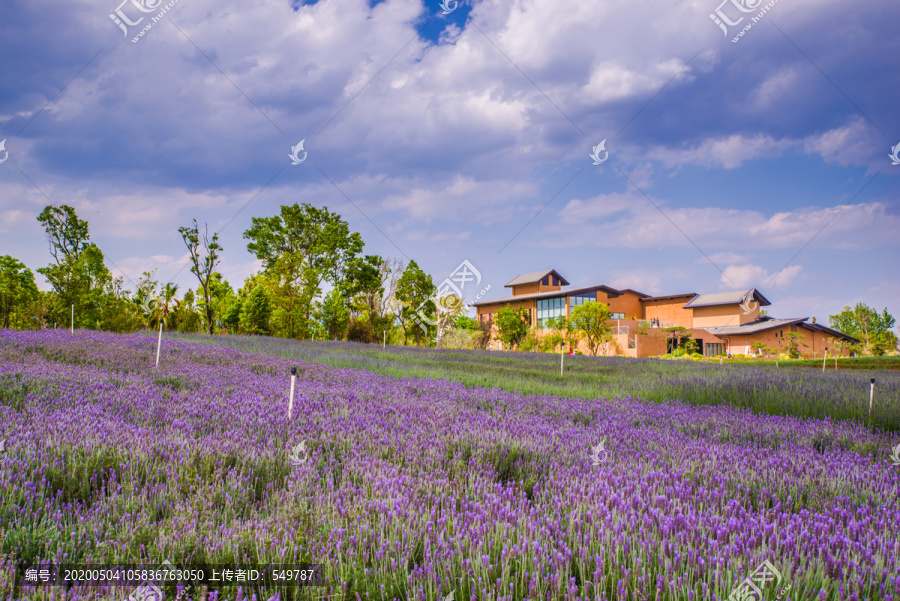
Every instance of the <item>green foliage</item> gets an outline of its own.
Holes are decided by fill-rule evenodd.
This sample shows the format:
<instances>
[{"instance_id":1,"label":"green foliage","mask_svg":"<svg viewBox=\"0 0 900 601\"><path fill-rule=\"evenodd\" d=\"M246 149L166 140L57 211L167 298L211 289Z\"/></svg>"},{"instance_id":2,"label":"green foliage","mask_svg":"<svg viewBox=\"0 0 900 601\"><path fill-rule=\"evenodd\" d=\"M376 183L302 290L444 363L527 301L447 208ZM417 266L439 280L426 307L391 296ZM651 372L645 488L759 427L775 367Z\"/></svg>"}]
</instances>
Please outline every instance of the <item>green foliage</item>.
<instances>
[{"instance_id":1,"label":"green foliage","mask_svg":"<svg viewBox=\"0 0 900 601\"><path fill-rule=\"evenodd\" d=\"M518 347L530 330L530 326L527 310L522 307L518 307L514 309L508 305L495 312L494 317L498 330L498 339L510 347Z\"/></svg>"},{"instance_id":2,"label":"green foliage","mask_svg":"<svg viewBox=\"0 0 900 601\"><path fill-rule=\"evenodd\" d=\"M112 292L113 278L104 263L103 252L90 241L88 223L80 219L72 207L61 205L60 207L46 206L37 219L45 230L54 262L36 271L46 278L53 288L55 296L49 298L49 317L60 323L69 323L71 307L75 306L75 327L95 328L104 321L102 311L106 295Z\"/></svg>"},{"instance_id":3,"label":"green foliage","mask_svg":"<svg viewBox=\"0 0 900 601\"><path fill-rule=\"evenodd\" d=\"M423 271L414 260L411 260L399 278L395 296L400 305L399 317L404 334L404 339L408 340L412 334L418 347L423 340L428 341L435 330L437 305L434 301L436 290L431 276Z\"/></svg>"},{"instance_id":4,"label":"green foliage","mask_svg":"<svg viewBox=\"0 0 900 601\"><path fill-rule=\"evenodd\" d=\"M852 308L845 306L841 313L829 316L830 326L834 329L860 340L860 344L850 344L851 350L862 354L879 356L897 349L898 337L892 330L895 325L895 318L887 312L886 308L879 314L877 310L862 303L858 303Z\"/></svg>"},{"instance_id":5,"label":"green foliage","mask_svg":"<svg viewBox=\"0 0 900 601\"><path fill-rule=\"evenodd\" d=\"M6 328L15 327L26 327L27 319L26 309L28 304L37 299L39 295L35 282L33 272L19 260L9 255L0 256L0 317L0 327Z\"/></svg>"},{"instance_id":6,"label":"green foliage","mask_svg":"<svg viewBox=\"0 0 900 601\"><path fill-rule=\"evenodd\" d=\"M305 338L312 334L312 316L316 298L320 295L323 283L328 282L336 288L344 288L354 293L362 293L378 287L373 279L373 268L380 263L380 258L372 256L359 259L364 244L360 234L349 231L349 226L339 214L304 203L280 207L280 214L270 217L253 218L251 227L244 232L244 238L250 241L247 247L262 262L273 307L272 325L277 335L290 338Z\"/></svg>"},{"instance_id":7,"label":"green foliage","mask_svg":"<svg viewBox=\"0 0 900 601\"><path fill-rule=\"evenodd\" d=\"M375 330L373 326L369 321L362 319L353 319L350 323L347 337L349 341L371 344L377 341Z\"/></svg>"},{"instance_id":8,"label":"green foliage","mask_svg":"<svg viewBox=\"0 0 900 601\"><path fill-rule=\"evenodd\" d=\"M611 331L612 327L607 321L612 317L607 304L591 301L575 307L571 311L570 321L573 329L579 332L585 341L592 355L596 355L601 344L611 340Z\"/></svg>"},{"instance_id":9,"label":"green foliage","mask_svg":"<svg viewBox=\"0 0 900 601\"><path fill-rule=\"evenodd\" d=\"M667 343L667 348L672 355L677 357L699 352L699 344L693 337L691 332L687 328L680 326L675 326L663 329L661 336Z\"/></svg>"},{"instance_id":10,"label":"green foliage","mask_svg":"<svg viewBox=\"0 0 900 601\"><path fill-rule=\"evenodd\" d=\"M350 313L347 307L343 296L338 288L334 288L324 299L320 313L321 321L329 339L334 340L342 340L347 332L350 319Z\"/></svg>"},{"instance_id":11,"label":"green foliage","mask_svg":"<svg viewBox=\"0 0 900 601\"><path fill-rule=\"evenodd\" d=\"M241 305L239 322L241 331L250 334L269 334L269 323L272 312L271 303L268 294L262 285L257 284L252 290L245 300Z\"/></svg>"},{"instance_id":12,"label":"green foliage","mask_svg":"<svg viewBox=\"0 0 900 601\"><path fill-rule=\"evenodd\" d=\"M784 335L784 339L779 339L779 345L786 349L786 353L791 359L796 359L801 357L799 346L808 347L805 343L799 342L806 337L804 335L794 332L789 332Z\"/></svg>"},{"instance_id":13,"label":"green foliage","mask_svg":"<svg viewBox=\"0 0 900 601\"><path fill-rule=\"evenodd\" d=\"M211 240L208 233L208 226L205 227L202 239L202 246L197 220L193 219L193 225L180 227L179 231L190 254L191 260L191 272L195 274L200 284L198 291L202 290L207 321L208 334L213 335L215 326L214 311L210 287L222 247L218 244L218 233L214 233Z\"/></svg>"}]
</instances>

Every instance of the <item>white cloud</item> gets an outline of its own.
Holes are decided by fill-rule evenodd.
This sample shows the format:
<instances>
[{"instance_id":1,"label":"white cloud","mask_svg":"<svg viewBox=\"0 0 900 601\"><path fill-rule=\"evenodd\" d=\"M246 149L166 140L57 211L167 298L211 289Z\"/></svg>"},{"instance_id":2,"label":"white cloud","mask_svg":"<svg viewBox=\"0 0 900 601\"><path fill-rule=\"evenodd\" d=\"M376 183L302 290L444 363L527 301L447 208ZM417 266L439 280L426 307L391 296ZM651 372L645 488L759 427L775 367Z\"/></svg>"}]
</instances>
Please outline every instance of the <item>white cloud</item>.
<instances>
[{"instance_id":1,"label":"white cloud","mask_svg":"<svg viewBox=\"0 0 900 601\"><path fill-rule=\"evenodd\" d=\"M730 265L725 268L720 281L723 287L731 289L742 289L753 288L764 289L770 287L787 286L802 272L802 265L791 265L772 275L764 268L757 265L746 264L742 265Z\"/></svg>"}]
</instances>

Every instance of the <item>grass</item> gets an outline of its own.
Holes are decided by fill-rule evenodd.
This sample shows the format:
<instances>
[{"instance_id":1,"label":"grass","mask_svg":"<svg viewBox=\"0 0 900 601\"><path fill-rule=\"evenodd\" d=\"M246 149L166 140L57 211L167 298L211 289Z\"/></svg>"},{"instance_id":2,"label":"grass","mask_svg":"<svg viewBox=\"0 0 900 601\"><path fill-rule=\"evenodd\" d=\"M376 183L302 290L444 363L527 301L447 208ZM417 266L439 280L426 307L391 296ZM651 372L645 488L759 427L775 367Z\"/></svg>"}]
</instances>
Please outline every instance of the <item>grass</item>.
<instances>
[{"instance_id":1,"label":"grass","mask_svg":"<svg viewBox=\"0 0 900 601\"><path fill-rule=\"evenodd\" d=\"M676 398L695 405L731 405L766 414L869 422L869 379L877 378L876 400L871 411L871 427L893 432L900 430L900 357L839 359L840 369L834 370L832 361L822 373L820 360L766 361L743 360L719 361L668 360L645 358L565 356L564 373L560 376L560 356L556 354L434 349L339 342L298 341L256 336L215 336L168 334L177 338L222 345L273 355L323 363L334 367L357 368L395 377L423 377L456 381L468 386L496 388L528 394L586 398L639 397L656 403Z\"/></svg>"}]
</instances>

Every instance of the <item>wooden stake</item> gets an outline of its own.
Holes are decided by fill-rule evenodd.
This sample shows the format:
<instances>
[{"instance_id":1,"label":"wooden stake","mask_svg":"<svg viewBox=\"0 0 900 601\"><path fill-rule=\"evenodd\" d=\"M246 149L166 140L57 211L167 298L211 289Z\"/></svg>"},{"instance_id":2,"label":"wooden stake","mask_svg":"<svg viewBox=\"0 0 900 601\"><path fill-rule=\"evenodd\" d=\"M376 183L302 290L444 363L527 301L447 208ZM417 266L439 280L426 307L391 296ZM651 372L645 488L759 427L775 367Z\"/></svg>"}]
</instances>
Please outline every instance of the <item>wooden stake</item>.
<instances>
[{"instance_id":1,"label":"wooden stake","mask_svg":"<svg viewBox=\"0 0 900 601\"><path fill-rule=\"evenodd\" d=\"M827 358L827 349L825 349L825 352L823 358L823 364L822 371L824 374Z\"/></svg>"}]
</instances>

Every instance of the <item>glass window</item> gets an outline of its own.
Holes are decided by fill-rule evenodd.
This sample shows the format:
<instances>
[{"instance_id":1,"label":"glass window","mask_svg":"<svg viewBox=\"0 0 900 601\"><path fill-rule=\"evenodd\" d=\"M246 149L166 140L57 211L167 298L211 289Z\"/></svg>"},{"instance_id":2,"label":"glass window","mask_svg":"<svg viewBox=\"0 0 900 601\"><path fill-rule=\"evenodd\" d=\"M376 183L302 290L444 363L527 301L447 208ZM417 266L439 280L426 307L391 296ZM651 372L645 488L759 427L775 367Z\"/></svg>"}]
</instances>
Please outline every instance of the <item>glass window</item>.
<instances>
[{"instance_id":1,"label":"glass window","mask_svg":"<svg viewBox=\"0 0 900 601\"><path fill-rule=\"evenodd\" d=\"M547 329L546 322L549 320L565 314L565 297L556 297L554 298L545 298L536 300L537 329Z\"/></svg>"},{"instance_id":2,"label":"glass window","mask_svg":"<svg viewBox=\"0 0 900 601\"><path fill-rule=\"evenodd\" d=\"M595 291L590 293L586 293L575 295L569 296L570 302L570 309L576 306L584 305L584 303L593 301L596 302L597 298Z\"/></svg>"},{"instance_id":3,"label":"glass window","mask_svg":"<svg viewBox=\"0 0 900 601\"><path fill-rule=\"evenodd\" d=\"M626 319L625 314L623 313L611 313L611 319L619 319L623 320Z\"/></svg>"},{"instance_id":4,"label":"glass window","mask_svg":"<svg viewBox=\"0 0 900 601\"><path fill-rule=\"evenodd\" d=\"M704 346L704 356L712 356L725 354L725 343L706 343Z\"/></svg>"}]
</instances>

